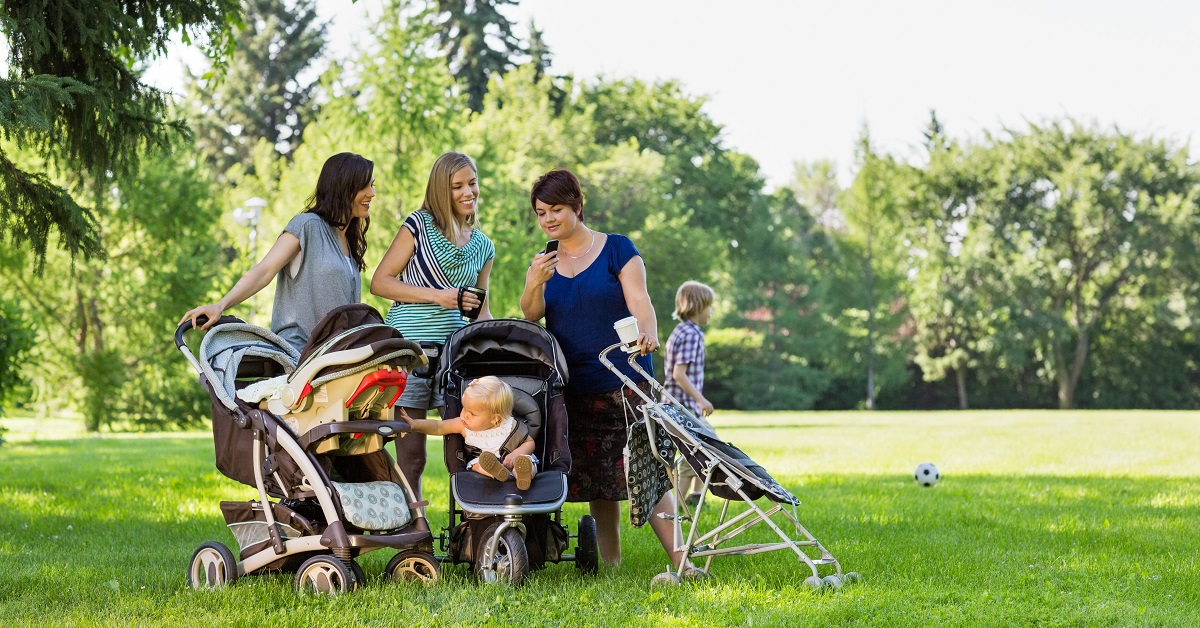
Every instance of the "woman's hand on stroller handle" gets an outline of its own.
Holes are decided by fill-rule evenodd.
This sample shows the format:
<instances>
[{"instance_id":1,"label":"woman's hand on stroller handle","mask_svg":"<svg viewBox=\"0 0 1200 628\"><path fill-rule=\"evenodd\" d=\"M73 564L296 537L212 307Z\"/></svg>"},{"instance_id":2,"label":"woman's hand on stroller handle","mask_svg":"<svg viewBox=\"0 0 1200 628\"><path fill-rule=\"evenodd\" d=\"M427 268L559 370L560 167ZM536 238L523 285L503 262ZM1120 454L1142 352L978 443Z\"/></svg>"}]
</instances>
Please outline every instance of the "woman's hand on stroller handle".
<instances>
[{"instance_id":1,"label":"woman's hand on stroller handle","mask_svg":"<svg viewBox=\"0 0 1200 628\"><path fill-rule=\"evenodd\" d=\"M245 322L235 316L223 316L210 323L210 319L204 315L198 315L195 319L195 324L190 317L185 317L178 325L175 335L175 342L177 346L181 348L185 346L184 335L187 331L197 328L202 329L207 329L217 324L236 323L241 323Z\"/></svg>"}]
</instances>

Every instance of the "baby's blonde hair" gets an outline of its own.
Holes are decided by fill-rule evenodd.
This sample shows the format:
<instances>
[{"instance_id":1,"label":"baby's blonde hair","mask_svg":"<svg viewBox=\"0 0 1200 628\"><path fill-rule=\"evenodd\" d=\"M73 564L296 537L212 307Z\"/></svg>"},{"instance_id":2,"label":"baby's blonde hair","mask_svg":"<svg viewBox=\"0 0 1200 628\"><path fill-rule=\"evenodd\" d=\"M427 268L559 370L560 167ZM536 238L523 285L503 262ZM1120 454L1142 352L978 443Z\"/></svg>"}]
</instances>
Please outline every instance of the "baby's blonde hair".
<instances>
[{"instance_id":1,"label":"baby's blonde hair","mask_svg":"<svg viewBox=\"0 0 1200 628\"><path fill-rule=\"evenodd\" d=\"M675 310L672 317L678 320L693 320L707 308L711 306L715 299L715 294L712 288L702 283L695 281L686 281L678 289L675 301Z\"/></svg>"},{"instance_id":2,"label":"baby's blonde hair","mask_svg":"<svg viewBox=\"0 0 1200 628\"><path fill-rule=\"evenodd\" d=\"M512 415L513 407L513 392L509 385L495 376L484 376L470 382L463 394L464 401L467 397L481 401L491 416L499 415L503 419Z\"/></svg>"}]
</instances>

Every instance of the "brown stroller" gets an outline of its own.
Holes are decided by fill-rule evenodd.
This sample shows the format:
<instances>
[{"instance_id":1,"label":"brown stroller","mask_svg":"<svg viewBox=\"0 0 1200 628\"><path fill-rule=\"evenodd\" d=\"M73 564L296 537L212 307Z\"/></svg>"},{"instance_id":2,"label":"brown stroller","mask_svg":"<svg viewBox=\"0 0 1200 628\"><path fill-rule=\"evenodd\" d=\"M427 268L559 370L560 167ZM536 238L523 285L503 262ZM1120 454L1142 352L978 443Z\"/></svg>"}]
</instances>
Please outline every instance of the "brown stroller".
<instances>
[{"instance_id":1,"label":"brown stroller","mask_svg":"<svg viewBox=\"0 0 1200 628\"><path fill-rule=\"evenodd\" d=\"M412 489L383 445L409 429L405 422L391 421L391 408L404 388L408 372L428 362L418 345L405 339L370 306L357 304L334 309L318 324L302 354L269 331L226 316L204 336L197 360L183 340L192 323L186 322L176 330L175 343L199 375L212 400L212 420L217 469L226 476L258 490L258 500L221 503L222 513L240 549L237 560L222 542L205 542L194 552L187 573L189 585L195 588L229 586L240 576L276 570L294 571L297 589L337 593L358 588L366 579L355 557L383 547L400 550L389 563L385 573L394 578L436 581L440 573L422 503L414 503Z\"/></svg>"}]
</instances>

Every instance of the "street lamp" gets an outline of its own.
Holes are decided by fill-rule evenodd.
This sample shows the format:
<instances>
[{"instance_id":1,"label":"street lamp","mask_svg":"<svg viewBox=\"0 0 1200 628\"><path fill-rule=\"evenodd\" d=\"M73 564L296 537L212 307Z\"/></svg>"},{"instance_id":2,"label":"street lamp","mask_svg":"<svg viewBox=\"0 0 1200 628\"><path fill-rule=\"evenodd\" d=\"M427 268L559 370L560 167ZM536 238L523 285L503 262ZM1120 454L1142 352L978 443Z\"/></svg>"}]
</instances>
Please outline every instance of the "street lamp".
<instances>
[{"instance_id":1,"label":"street lamp","mask_svg":"<svg viewBox=\"0 0 1200 628\"><path fill-rule=\"evenodd\" d=\"M234 219L238 224L249 228L249 239L252 263L257 262L257 225L263 209L268 205L267 201L259 197L252 197L244 202L245 208L239 207L234 210L233 215Z\"/></svg>"},{"instance_id":2,"label":"street lamp","mask_svg":"<svg viewBox=\"0 0 1200 628\"><path fill-rule=\"evenodd\" d=\"M257 227L262 211L268 204L266 200L256 196L249 199L242 204L246 207L234 208L233 217L236 223L249 229L250 263L254 265L257 261ZM248 300L250 311L248 320L253 321L257 313L257 309L252 295Z\"/></svg>"}]
</instances>

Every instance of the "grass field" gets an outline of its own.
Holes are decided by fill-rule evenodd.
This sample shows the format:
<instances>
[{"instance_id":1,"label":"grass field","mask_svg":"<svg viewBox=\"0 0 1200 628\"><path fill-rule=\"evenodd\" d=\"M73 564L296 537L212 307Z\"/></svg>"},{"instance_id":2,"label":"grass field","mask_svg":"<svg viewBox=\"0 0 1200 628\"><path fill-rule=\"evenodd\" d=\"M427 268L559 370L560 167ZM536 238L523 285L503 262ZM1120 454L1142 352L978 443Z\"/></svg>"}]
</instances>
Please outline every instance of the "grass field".
<instances>
[{"instance_id":1,"label":"grass field","mask_svg":"<svg viewBox=\"0 0 1200 628\"><path fill-rule=\"evenodd\" d=\"M216 473L209 434L52 438L21 420L7 420L9 442L0 448L0 625L379 625L670 626L729 625L1196 626L1200 615L1200 412L973 412L929 414L881 413L722 413L715 422L720 434L746 451L803 500L799 519L849 569L863 574L863 582L832 593L812 593L800 585L808 571L783 552L718 559L710 579L673 588L650 587L650 578L665 568L665 558L648 529L623 529L624 563L590 578L579 575L570 563L551 565L518 590L477 584L464 566L449 567L443 581L431 587L386 581L380 576L390 551L371 553L361 560L370 578L365 589L335 599L295 594L290 575L247 576L225 591L192 591L185 587L185 567L196 545L214 539L236 547L217 509L221 499L250 499L254 493ZM445 524L446 485L439 451L432 450L425 483L435 530ZM939 464L943 481L931 490L916 486L910 471L925 459ZM585 511L568 504L570 527Z\"/></svg>"}]
</instances>

